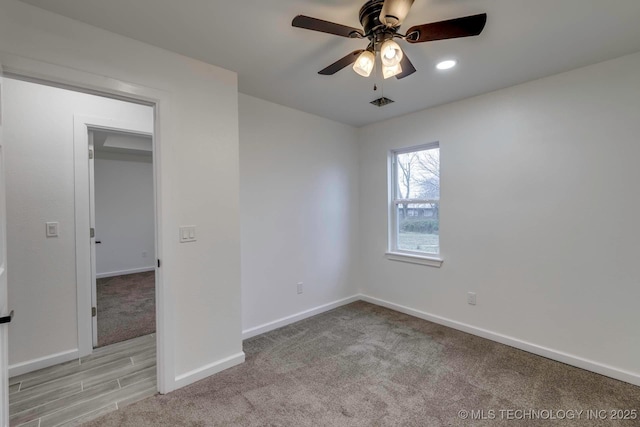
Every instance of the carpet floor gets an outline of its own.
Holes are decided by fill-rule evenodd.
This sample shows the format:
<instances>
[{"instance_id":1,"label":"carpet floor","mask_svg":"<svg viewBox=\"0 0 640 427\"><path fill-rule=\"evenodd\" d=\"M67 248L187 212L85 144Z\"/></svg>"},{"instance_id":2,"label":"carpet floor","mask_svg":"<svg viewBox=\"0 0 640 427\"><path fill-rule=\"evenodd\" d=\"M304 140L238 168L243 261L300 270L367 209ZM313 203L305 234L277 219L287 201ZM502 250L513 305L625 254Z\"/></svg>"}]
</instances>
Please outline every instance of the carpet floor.
<instances>
[{"instance_id":1,"label":"carpet floor","mask_svg":"<svg viewBox=\"0 0 640 427\"><path fill-rule=\"evenodd\" d=\"M98 348L111 344L154 333L156 328L155 308L155 271L97 279L97 302L98 314L97 318L98 332Z\"/></svg>"},{"instance_id":2,"label":"carpet floor","mask_svg":"<svg viewBox=\"0 0 640 427\"><path fill-rule=\"evenodd\" d=\"M639 426L639 420L617 421L611 419L611 410L640 410L640 388L471 335L363 302L357 302L245 341L246 362L167 395L149 398L91 422L88 426L335 426L584 426ZM605 413L575 415L575 419L551 419L531 420L523 413L514 412L510 420L508 410L605 410ZM464 419L471 410L483 412L484 420ZM553 412L554 417L567 418L560 412Z\"/></svg>"}]
</instances>

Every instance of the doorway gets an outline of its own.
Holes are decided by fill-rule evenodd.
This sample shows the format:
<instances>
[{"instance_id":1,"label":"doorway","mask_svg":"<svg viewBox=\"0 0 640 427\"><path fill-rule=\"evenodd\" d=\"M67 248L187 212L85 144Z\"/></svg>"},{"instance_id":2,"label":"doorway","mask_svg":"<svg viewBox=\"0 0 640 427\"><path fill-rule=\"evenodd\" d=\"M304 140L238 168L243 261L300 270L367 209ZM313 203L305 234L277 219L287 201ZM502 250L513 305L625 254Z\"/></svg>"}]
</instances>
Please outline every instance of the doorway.
<instances>
[{"instance_id":1,"label":"doorway","mask_svg":"<svg viewBox=\"0 0 640 427\"><path fill-rule=\"evenodd\" d=\"M92 343L94 348L101 347L154 333L156 329L155 296L155 237L153 183L153 145L152 134L132 133L126 129L112 130L90 128L88 137L89 151L89 179L91 226L95 237L91 240L92 296Z\"/></svg>"},{"instance_id":2,"label":"doorway","mask_svg":"<svg viewBox=\"0 0 640 427\"><path fill-rule=\"evenodd\" d=\"M7 169L7 255L12 266L9 272L9 295L14 309L20 314L9 332L9 406L12 425L67 421L89 416L104 408L116 408L157 392L156 335L150 334L93 349L92 279L95 272L95 233L90 199L96 195L91 178L95 179L96 155L96 131L116 133L122 130L152 143L146 153L132 153L136 147L120 147L130 155L152 157L145 165L151 168L151 210L147 213L153 237L150 249L145 249L155 272L156 234L155 175L153 157L154 107L14 78L6 79L2 95L5 103L3 127ZM150 304L155 319L155 281L153 300Z\"/></svg>"}]
</instances>

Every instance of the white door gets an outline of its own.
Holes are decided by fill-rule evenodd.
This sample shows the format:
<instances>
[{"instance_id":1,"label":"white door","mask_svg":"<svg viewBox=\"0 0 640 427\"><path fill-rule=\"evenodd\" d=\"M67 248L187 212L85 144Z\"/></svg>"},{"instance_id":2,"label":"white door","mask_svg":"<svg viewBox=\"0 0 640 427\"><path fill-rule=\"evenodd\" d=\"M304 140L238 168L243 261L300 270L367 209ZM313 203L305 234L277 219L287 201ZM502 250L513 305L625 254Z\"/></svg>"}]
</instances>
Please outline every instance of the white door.
<instances>
[{"instance_id":1,"label":"white door","mask_svg":"<svg viewBox=\"0 0 640 427\"><path fill-rule=\"evenodd\" d=\"M95 155L94 144L94 135L93 131L89 131L88 139L89 153L89 165L88 169L89 173L90 226L92 231L90 238L91 280L92 325L92 344L94 348L98 346L97 314L97 296L96 273L96 253L95 222L95 196L94 173L94 159Z\"/></svg>"},{"instance_id":2,"label":"white door","mask_svg":"<svg viewBox=\"0 0 640 427\"><path fill-rule=\"evenodd\" d=\"M0 323L0 425L5 427L9 425L8 381L8 351L7 347L8 341L7 336L8 322L12 317L8 314L7 293L6 251L6 217L5 194L4 157L4 147L2 144L2 90L3 86L2 75L2 68L0 65L0 315L3 323Z\"/></svg>"}]
</instances>

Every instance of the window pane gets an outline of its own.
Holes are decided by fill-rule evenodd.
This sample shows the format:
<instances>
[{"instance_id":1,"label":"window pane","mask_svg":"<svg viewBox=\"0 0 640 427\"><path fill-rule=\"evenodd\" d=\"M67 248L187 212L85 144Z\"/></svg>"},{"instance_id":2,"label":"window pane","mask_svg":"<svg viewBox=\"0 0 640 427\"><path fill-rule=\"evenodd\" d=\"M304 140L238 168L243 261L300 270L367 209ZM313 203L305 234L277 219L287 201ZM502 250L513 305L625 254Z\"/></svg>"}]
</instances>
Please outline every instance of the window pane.
<instances>
[{"instance_id":1,"label":"window pane","mask_svg":"<svg viewBox=\"0 0 640 427\"><path fill-rule=\"evenodd\" d=\"M398 154L396 158L396 199L440 199L440 181L439 176L440 166L439 147L430 149Z\"/></svg>"},{"instance_id":2,"label":"window pane","mask_svg":"<svg viewBox=\"0 0 640 427\"><path fill-rule=\"evenodd\" d=\"M420 252L431 254L439 254L439 203L435 202L434 203L412 204L399 204L397 207L397 249L405 251Z\"/></svg>"}]
</instances>

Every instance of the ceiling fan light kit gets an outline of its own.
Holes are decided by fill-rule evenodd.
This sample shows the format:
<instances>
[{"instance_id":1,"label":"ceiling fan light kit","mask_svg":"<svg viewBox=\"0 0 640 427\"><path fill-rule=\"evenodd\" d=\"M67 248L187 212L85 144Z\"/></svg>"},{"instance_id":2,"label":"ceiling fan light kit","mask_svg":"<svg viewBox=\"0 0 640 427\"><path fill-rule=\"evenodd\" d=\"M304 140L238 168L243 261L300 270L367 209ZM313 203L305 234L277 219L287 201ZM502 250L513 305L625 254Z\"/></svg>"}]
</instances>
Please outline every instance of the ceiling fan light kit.
<instances>
[{"instance_id":1,"label":"ceiling fan light kit","mask_svg":"<svg viewBox=\"0 0 640 427\"><path fill-rule=\"evenodd\" d=\"M360 10L359 17L362 29L352 27L302 15L295 16L291 26L356 39L369 39L369 44L366 49L354 51L319 72L323 75L332 75L350 65L356 73L368 78L375 67L376 55L379 51L384 79L395 76L399 80L414 73L416 69L395 39L400 39L412 44L441 40L475 36L479 35L484 29L487 19L486 13L415 26L409 28L405 35L398 32L409 12L414 0L367 0Z\"/></svg>"},{"instance_id":2,"label":"ceiling fan light kit","mask_svg":"<svg viewBox=\"0 0 640 427\"><path fill-rule=\"evenodd\" d=\"M400 64L399 63L393 66L387 66L383 65L382 70L384 80L385 79L396 76L402 73L402 68Z\"/></svg>"},{"instance_id":3,"label":"ceiling fan light kit","mask_svg":"<svg viewBox=\"0 0 640 427\"><path fill-rule=\"evenodd\" d=\"M390 67L398 65L402 59L404 54L401 48L396 42L391 39L385 41L382 45L380 50L381 54L381 61L384 66Z\"/></svg>"},{"instance_id":4,"label":"ceiling fan light kit","mask_svg":"<svg viewBox=\"0 0 640 427\"><path fill-rule=\"evenodd\" d=\"M375 56L373 52L367 50L362 52L356 61L353 66L353 70L358 74L364 77L368 77L371 73L375 65Z\"/></svg>"}]
</instances>

